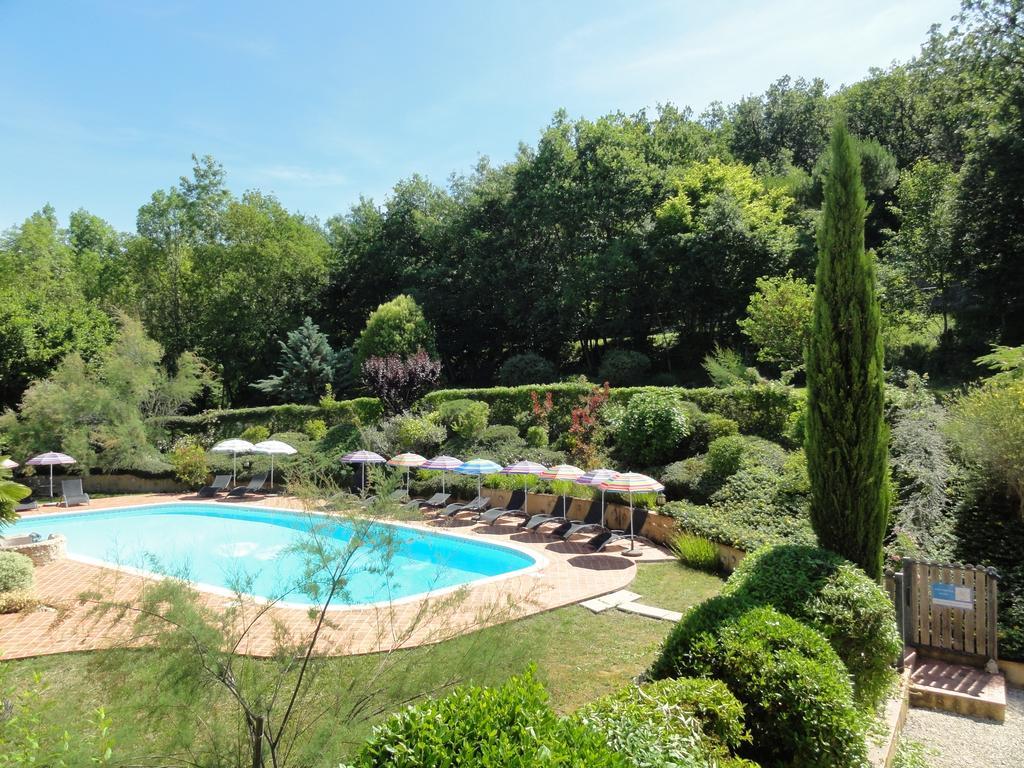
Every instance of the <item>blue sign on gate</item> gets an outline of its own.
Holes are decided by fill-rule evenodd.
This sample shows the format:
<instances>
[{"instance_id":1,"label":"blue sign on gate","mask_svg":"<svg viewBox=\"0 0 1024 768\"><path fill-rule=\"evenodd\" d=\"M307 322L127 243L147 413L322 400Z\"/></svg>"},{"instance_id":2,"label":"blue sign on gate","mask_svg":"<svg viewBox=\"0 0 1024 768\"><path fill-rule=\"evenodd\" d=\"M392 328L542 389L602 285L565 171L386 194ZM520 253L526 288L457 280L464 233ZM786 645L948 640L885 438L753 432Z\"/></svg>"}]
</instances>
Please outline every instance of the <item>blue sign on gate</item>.
<instances>
[{"instance_id":1,"label":"blue sign on gate","mask_svg":"<svg viewBox=\"0 0 1024 768\"><path fill-rule=\"evenodd\" d=\"M930 583L930 590L932 603L939 606L957 608L967 610L974 610L974 589L947 583Z\"/></svg>"}]
</instances>

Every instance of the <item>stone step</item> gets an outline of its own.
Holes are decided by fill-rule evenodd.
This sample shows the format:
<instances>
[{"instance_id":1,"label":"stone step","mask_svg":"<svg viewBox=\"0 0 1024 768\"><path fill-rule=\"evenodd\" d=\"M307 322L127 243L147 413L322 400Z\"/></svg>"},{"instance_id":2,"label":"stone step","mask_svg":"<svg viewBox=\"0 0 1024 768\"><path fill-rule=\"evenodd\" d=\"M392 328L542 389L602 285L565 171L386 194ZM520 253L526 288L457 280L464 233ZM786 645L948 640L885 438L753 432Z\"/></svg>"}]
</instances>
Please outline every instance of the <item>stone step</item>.
<instances>
[{"instance_id":1,"label":"stone step","mask_svg":"<svg viewBox=\"0 0 1024 768\"><path fill-rule=\"evenodd\" d=\"M627 590L620 590L582 602L581 605L595 613L599 613L609 609L617 607L624 603L628 603L636 600L640 595Z\"/></svg>"},{"instance_id":2,"label":"stone step","mask_svg":"<svg viewBox=\"0 0 1024 768\"><path fill-rule=\"evenodd\" d=\"M674 623L680 620L682 616L681 612L672 611L643 604L636 602L626 602L617 606L619 610L655 619L669 621Z\"/></svg>"},{"instance_id":3,"label":"stone step","mask_svg":"<svg viewBox=\"0 0 1024 768\"><path fill-rule=\"evenodd\" d=\"M925 658L917 658L910 679L910 706L946 711L1003 722L1005 718L1006 704L1006 694L1005 681L1002 674L991 674L982 669Z\"/></svg>"}]
</instances>

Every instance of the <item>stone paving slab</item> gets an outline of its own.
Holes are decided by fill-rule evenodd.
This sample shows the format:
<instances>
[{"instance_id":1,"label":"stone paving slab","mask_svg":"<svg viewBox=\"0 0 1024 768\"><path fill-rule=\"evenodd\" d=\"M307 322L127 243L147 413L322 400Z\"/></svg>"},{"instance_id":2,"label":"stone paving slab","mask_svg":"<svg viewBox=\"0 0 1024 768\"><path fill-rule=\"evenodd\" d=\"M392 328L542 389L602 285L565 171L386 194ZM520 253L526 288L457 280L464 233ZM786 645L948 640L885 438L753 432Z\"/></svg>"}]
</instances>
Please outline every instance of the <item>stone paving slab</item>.
<instances>
[{"instance_id":1,"label":"stone paving slab","mask_svg":"<svg viewBox=\"0 0 1024 768\"><path fill-rule=\"evenodd\" d=\"M515 526L480 526L464 520L455 525L440 525L426 521L417 525L458 537L482 537L532 552L544 558L544 565L532 572L467 587L451 594L377 607L348 607L336 613L318 641L316 652L326 655L352 655L439 642L469 631L622 590L634 579L637 562L669 560L672 554L643 544L640 558L621 556L621 548L595 553L582 542L565 542L542 534L525 532ZM134 602L146 582L144 577L67 558L36 568L36 593L46 607L40 611L0 616L0 658L21 658L47 654L144 644L145 638L134 636L134 611L98 613L97 607L110 601ZM281 631L297 642L310 636L313 626L307 609L276 606L265 608L249 605L244 618L253 624L238 652L254 656L267 656L276 652ZM197 499L175 494L153 494L96 499L88 508L93 510ZM229 599L212 593L200 593L204 604L217 611L228 607ZM298 508L296 499L273 497L256 503L294 509ZM102 601L80 598L90 592L103 595ZM53 508L34 512L47 515Z\"/></svg>"},{"instance_id":2,"label":"stone paving slab","mask_svg":"<svg viewBox=\"0 0 1024 768\"><path fill-rule=\"evenodd\" d=\"M580 604L595 613L599 613L619 606L624 603L635 601L641 595L625 590L621 590L592 599L584 602Z\"/></svg>"},{"instance_id":3,"label":"stone paving slab","mask_svg":"<svg viewBox=\"0 0 1024 768\"><path fill-rule=\"evenodd\" d=\"M630 613L656 619L673 622L679 621L682 617L682 613L643 604L636 602L627 602L617 606L619 610Z\"/></svg>"}]
</instances>

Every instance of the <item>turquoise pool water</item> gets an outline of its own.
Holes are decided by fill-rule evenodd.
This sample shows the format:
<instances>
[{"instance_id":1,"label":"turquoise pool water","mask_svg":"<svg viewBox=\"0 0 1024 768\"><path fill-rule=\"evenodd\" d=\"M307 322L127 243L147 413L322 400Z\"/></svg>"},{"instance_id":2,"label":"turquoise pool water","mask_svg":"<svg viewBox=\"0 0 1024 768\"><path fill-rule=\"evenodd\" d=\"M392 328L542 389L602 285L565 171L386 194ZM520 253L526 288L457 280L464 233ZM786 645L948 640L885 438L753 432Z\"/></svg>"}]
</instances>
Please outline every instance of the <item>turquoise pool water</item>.
<instances>
[{"instance_id":1,"label":"turquoise pool water","mask_svg":"<svg viewBox=\"0 0 1024 768\"><path fill-rule=\"evenodd\" d=\"M10 536L35 532L46 538L51 532L66 535L68 555L89 561L184 577L201 585L229 591L243 583L245 592L261 597L308 605L315 601L298 586L309 557L292 548L298 543L310 541L312 530L333 548L343 549L355 532L350 521L223 503L172 503L85 513L71 513L23 519L3 531ZM366 543L356 550L346 571L348 581L344 594L333 603L355 605L394 600L525 569L535 564L534 558L513 548L375 522L358 534Z\"/></svg>"}]
</instances>

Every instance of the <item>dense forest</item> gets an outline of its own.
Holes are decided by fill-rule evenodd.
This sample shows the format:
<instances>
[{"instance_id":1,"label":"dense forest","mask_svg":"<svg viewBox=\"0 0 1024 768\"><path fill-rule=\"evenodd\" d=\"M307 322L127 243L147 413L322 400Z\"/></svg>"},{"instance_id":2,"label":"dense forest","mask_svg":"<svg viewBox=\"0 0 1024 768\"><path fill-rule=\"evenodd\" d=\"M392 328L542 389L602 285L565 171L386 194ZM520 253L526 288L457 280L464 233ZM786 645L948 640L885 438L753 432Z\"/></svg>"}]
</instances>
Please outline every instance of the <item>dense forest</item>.
<instances>
[{"instance_id":1,"label":"dense forest","mask_svg":"<svg viewBox=\"0 0 1024 768\"><path fill-rule=\"evenodd\" d=\"M172 367L184 352L195 352L221 383L207 389L200 406L260 404L287 399L255 384L279 371L283 341L313 320L338 352L353 346L375 308L403 293L414 298L431 326L442 377L449 384L491 384L508 357L528 352L544 357L559 377L596 373L607 350L629 350L647 355L647 381L692 383L702 375L698 363L717 344L777 372L799 364L750 323L756 291L777 332L793 302L805 301L813 278L827 139L834 121L844 119L858 139L868 203L867 243L876 255L888 365L928 372L940 380L957 381L978 374L971 361L993 344L1024 344L1024 49L1019 0L967 1L951 26L931 29L918 56L836 89L816 77L782 77L761 94L710 107L701 114L666 103L653 111L577 120L558 111L534 145L521 145L512 161L497 166L483 157L472 171L439 185L418 175L399 181L383 203L365 199L324 223L287 210L273 197L253 189L237 197L226 188L226 171L210 156L196 156L190 173L140 206L135 232L120 232L83 208L71 213L65 225L48 204L1 235L0 260L0 407L15 407L30 383L47 377L70 351L88 361L101 357L126 316L138 318ZM335 390L353 387L354 377L343 376Z\"/></svg>"}]
</instances>

